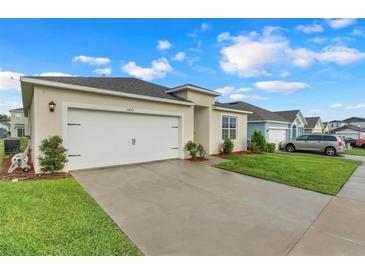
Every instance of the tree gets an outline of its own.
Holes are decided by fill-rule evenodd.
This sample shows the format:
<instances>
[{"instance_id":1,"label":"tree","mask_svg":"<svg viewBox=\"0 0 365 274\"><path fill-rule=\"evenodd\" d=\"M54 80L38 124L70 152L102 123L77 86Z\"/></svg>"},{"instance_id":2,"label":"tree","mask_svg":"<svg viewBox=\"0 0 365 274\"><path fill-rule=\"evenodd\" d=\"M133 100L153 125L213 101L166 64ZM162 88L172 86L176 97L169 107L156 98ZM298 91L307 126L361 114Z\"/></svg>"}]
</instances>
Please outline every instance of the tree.
<instances>
[{"instance_id":1,"label":"tree","mask_svg":"<svg viewBox=\"0 0 365 274\"><path fill-rule=\"evenodd\" d=\"M257 152L261 152L266 151L266 141L264 136L261 131L259 131L255 130L251 137L250 149L253 151Z\"/></svg>"},{"instance_id":2,"label":"tree","mask_svg":"<svg viewBox=\"0 0 365 274\"><path fill-rule=\"evenodd\" d=\"M4 114L0 114L0 122L3 122L10 121L10 117L8 115Z\"/></svg>"}]
</instances>

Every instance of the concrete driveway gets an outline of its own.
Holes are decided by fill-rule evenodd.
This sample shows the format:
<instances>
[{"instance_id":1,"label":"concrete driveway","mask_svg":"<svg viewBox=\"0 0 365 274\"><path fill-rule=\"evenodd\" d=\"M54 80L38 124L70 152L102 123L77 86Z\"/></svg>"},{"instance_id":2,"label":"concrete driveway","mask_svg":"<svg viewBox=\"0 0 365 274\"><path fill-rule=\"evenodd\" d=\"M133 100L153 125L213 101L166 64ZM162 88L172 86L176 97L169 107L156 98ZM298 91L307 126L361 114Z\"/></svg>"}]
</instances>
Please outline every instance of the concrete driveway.
<instances>
[{"instance_id":1,"label":"concrete driveway","mask_svg":"<svg viewBox=\"0 0 365 274\"><path fill-rule=\"evenodd\" d=\"M209 166L210 163L192 163L186 160L166 161L86 171L73 172L81 184L141 250L145 255L286 255L290 253L330 200L330 196L217 169Z\"/></svg>"}]
</instances>

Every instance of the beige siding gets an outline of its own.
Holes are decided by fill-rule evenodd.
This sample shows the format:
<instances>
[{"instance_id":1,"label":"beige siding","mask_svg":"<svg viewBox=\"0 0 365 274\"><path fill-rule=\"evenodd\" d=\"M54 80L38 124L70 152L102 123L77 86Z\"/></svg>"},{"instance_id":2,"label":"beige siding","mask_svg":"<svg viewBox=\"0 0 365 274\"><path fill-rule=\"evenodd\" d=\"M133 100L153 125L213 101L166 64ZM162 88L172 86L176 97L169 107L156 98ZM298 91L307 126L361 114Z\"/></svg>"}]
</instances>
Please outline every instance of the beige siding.
<instances>
[{"instance_id":1,"label":"beige siding","mask_svg":"<svg viewBox=\"0 0 365 274\"><path fill-rule=\"evenodd\" d=\"M35 160L39 156L39 152L37 148L42 140L48 136L57 135L63 136L64 132L64 126L66 122L66 117L63 117L63 105L67 103L76 103L93 105L98 106L103 106L142 109L156 111L181 113L184 115L183 124L183 129L184 127L182 144L185 144L189 140L193 140L193 120L194 115L193 106L187 106L149 101L127 98L68 90L64 90L55 88L35 86L34 91L34 121L36 121L33 127L34 131L33 138L34 138L33 147L35 147L34 156ZM52 113L49 111L48 104L52 99L56 104L56 110ZM36 160L35 162L35 168L36 172L39 172L39 166ZM100 125L100 132L102 132L102 125Z\"/></svg>"},{"instance_id":2,"label":"beige siding","mask_svg":"<svg viewBox=\"0 0 365 274\"><path fill-rule=\"evenodd\" d=\"M238 151L247 150L247 115L245 114L228 112L224 111L213 110L211 111L210 134L210 154L215 154L219 153L219 150L223 142L222 137L222 115L234 116L238 117L237 126L238 131L237 134L237 139L233 140L234 146L234 151Z\"/></svg>"}]
</instances>

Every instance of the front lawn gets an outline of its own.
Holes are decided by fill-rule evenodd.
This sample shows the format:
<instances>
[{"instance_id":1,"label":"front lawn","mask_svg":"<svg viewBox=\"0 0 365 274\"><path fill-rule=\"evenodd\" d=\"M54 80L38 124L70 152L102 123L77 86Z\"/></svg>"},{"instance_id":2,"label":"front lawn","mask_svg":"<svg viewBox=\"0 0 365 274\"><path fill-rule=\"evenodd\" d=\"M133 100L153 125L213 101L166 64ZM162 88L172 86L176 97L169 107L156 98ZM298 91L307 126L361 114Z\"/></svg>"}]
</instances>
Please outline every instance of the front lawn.
<instances>
[{"instance_id":1,"label":"front lawn","mask_svg":"<svg viewBox=\"0 0 365 274\"><path fill-rule=\"evenodd\" d=\"M346 154L352 155L365 156L365 149L358 148L354 148L352 149L344 150L343 153Z\"/></svg>"},{"instance_id":2,"label":"front lawn","mask_svg":"<svg viewBox=\"0 0 365 274\"><path fill-rule=\"evenodd\" d=\"M0 181L0 255L130 255L143 255L134 244L117 226L97 204L82 188L77 181L72 178L67 179L13 183Z\"/></svg>"},{"instance_id":3,"label":"front lawn","mask_svg":"<svg viewBox=\"0 0 365 274\"><path fill-rule=\"evenodd\" d=\"M351 175L356 168L362 162L352 160L333 158L323 156L319 156L278 153L266 153L264 154L253 155L231 156L228 157L231 161L226 162L215 165L215 167L255 177L257 177L297 187L332 195L336 194Z\"/></svg>"}]
</instances>

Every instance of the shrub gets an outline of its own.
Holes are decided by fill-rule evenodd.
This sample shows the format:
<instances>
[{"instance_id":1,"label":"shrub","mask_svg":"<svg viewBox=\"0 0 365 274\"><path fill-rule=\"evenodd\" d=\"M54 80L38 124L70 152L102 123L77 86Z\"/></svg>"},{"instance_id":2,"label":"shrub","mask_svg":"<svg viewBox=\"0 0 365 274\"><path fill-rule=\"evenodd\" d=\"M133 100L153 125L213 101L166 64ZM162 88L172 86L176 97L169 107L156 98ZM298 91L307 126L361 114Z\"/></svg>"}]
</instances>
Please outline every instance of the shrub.
<instances>
[{"instance_id":1,"label":"shrub","mask_svg":"<svg viewBox=\"0 0 365 274\"><path fill-rule=\"evenodd\" d=\"M189 153L189 155L191 159L196 159L196 157L198 153L198 144L197 144L192 141L188 141L186 145L185 144L185 148Z\"/></svg>"},{"instance_id":2,"label":"shrub","mask_svg":"<svg viewBox=\"0 0 365 274\"><path fill-rule=\"evenodd\" d=\"M68 161L66 157L66 149L62 145L62 138L58 136L53 136L46 139L42 140L41 144L39 148L43 155L38 157L40 164L42 172L50 172L52 173L63 169L66 162Z\"/></svg>"},{"instance_id":3,"label":"shrub","mask_svg":"<svg viewBox=\"0 0 365 274\"><path fill-rule=\"evenodd\" d=\"M204 158L206 156L206 152L204 148L201 144L198 144L197 147L197 151L200 158Z\"/></svg>"},{"instance_id":4,"label":"shrub","mask_svg":"<svg viewBox=\"0 0 365 274\"><path fill-rule=\"evenodd\" d=\"M228 154L232 153L234 146L233 142L229 139L225 139L223 143L222 149L223 147L223 152L224 154Z\"/></svg>"},{"instance_id":5,"label":"shrub","mask_svg":"<svg viewBox=\"0 0 365 274\"><path fill-rule=\"evenodd\" d=\"M255 130L251 137L251 143L250 148L253 152L252 147L257 151L254 152L261 152L266 151L266 141L264 136L261 131L257 131Z\"/></svg>"},{"instance_id":6,"label":"shrub","mask_svg":"<svg viewBox=\"0 0 365 274\"><path fill-rule=\"evenodd\" d=\"M267 143L266 146L266 151L270 153L274 153L275 152L276 144L274 143Z\"/></svg>"}]
</instances>

